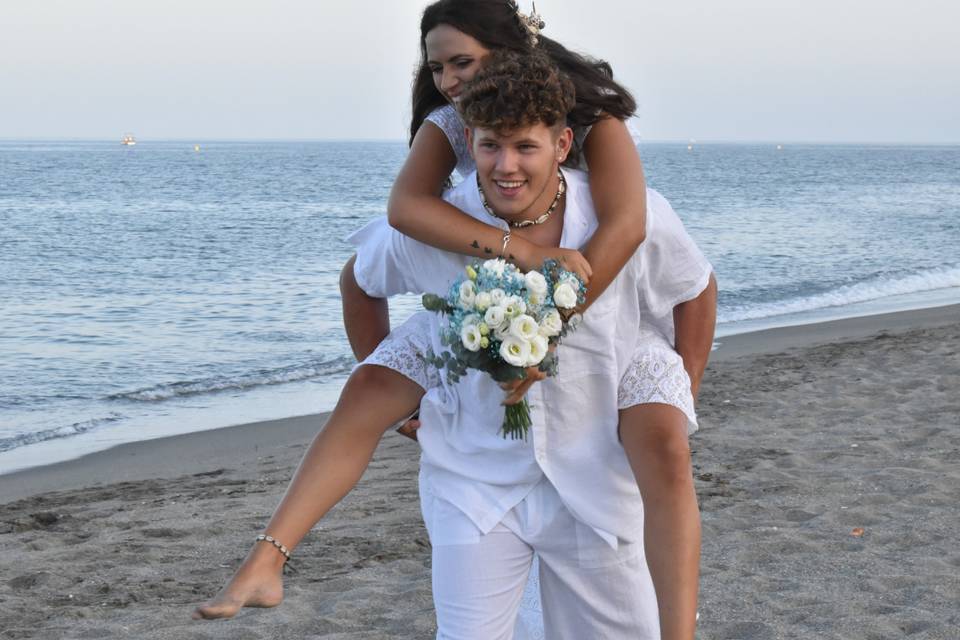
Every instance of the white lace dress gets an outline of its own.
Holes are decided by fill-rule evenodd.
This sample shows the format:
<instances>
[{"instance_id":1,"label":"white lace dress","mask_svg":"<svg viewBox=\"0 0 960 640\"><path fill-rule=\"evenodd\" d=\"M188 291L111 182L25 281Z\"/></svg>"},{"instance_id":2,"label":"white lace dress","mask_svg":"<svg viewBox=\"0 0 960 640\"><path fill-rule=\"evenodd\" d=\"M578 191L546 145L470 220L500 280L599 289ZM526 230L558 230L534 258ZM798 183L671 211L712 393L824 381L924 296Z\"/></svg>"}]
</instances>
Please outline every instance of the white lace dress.
<instances>
[{"instance_id":1,"label":"white lace dress","mask_svg":"<svg viewBox=\"0 0 960 640\"><path fill-rule=\"evenodd\" d=\"M673 331L672 310L658 314L652 309L642 309L642 337L635 351L633 361L621 380L618 392L618 408L622 409L641 404L660 403L675 406L687 416L687 433L692 433L698 428L689 379L680 356L673 347ZM390 333L372 354L360 364L374 364L390 368L408 377L426 390L439 385L439 372L425 363L421 357L429 347L429 311L416 313ZM538 640L544 638L544 631L539 583L539 559L535 557L519 611L513 640ZM456 170L462 177L474 171L475 166L468 152L463 124L454 108L447 106L435 110L426 118L445 133L458 159ZM367 235L352 238L360 247L375 247L378 241L376 229L368 228ZM711 270L710 265L704 260L705 281ZM583 132L575 138L580 145L587 134Z\"/></svg>"}]
</instances>

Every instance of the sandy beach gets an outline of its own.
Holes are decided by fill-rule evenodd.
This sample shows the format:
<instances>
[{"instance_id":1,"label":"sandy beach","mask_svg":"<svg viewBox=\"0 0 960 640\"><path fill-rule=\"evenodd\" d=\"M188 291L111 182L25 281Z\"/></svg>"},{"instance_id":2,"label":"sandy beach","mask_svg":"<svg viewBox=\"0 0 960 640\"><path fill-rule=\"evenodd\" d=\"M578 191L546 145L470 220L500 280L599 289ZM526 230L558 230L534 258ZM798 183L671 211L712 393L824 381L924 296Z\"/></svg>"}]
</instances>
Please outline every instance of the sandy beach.
<instances>
[{"instance_id":1,"label":"sandy beach","mask_svg":"<svg viewBox=\"0 0 960 640\"><path fill-rule=\"evenodd\" d=\"M960 510L960 305L772 330L723 338L704 380L699 406L702 429L691 440L703 522L700 639L957 639L960 635L960 549L956 544ZM421 521L416 488L417 444L390 432L360 484L305 540L295 552L298 573L287 577L285 603L274 610L247 610L231 621L191 621L191 608L216 592L240 562L277 503L306 444L323 423L324 416L306 416L125 445L73 461L0 476L0 638L345 639L421 639L433 636L429 543Z\"/></svg>"}]
</instances>

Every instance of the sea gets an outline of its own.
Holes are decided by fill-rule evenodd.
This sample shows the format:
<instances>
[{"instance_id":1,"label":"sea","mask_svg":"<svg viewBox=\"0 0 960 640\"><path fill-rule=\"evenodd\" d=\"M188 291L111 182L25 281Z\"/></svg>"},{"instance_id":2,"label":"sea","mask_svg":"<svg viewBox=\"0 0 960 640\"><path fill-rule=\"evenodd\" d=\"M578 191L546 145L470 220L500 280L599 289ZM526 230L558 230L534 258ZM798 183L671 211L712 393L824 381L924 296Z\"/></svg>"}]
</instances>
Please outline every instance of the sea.
<instances>
[{"instance_id":1,"label":"sea","mask_svg":"<svg viewBox=\"0 0 960 640\"><path fill-rule=\"evenodd\" d=\"M111 142L0 141L0 474L71 458L122 443L331 409L354 363L342 326L338 286L339 272L351 253L347 235L384 211L389 189L408 150L403 142L232 142L142 141L132 148ZM772 327L960 302L960 146L910 146L641 143L649 185L666 195L714 266L720 286L718 336ZM394 300L390 313L395 324L420 307L415 297Z\"/></svg>"}]
</instances>

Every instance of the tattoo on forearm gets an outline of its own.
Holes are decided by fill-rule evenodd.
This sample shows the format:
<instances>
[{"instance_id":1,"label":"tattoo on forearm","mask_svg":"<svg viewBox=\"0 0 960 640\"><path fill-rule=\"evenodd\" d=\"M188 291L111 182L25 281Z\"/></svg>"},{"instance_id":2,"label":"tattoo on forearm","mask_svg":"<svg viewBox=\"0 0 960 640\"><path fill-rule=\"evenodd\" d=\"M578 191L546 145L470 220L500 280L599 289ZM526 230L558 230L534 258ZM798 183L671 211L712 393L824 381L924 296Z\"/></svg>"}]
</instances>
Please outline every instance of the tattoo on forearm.
<instances>
[{"instance_id":1,"label":"tattoo on forearm","mask_svg":"<svg viewBox=\"0 0 960 640\"><path fill-rule=\"evenodd\" d=\"M470 246L475 249L479 249L481 247L480 246L477 240L474 240L471 244Z\"/></svg>"},{"instance_id":2,"label":"tattoo on forearm","mask_svg":"<svg viewBox=\"0 0 960 640\"><path fill-rule=\"evenodd\" d=\"M484 247L484 252L487 254L492 254L493 252L493 250L489 247Z\"/></svg>"}]
</instances>

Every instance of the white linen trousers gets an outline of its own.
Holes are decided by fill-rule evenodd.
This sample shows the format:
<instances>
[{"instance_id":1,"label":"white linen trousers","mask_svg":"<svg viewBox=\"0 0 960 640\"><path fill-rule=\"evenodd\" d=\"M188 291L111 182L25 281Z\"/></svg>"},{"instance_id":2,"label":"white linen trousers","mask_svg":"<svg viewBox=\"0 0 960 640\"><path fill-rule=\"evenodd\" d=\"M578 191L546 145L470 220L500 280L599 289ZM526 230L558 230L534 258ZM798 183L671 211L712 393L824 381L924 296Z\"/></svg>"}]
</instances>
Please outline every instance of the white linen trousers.
<instances>
[{"instance_id":1,"label":"white linen trousers","mask_svg":"<svg viewBox=\"0 0 960 640\"><path fill-rule=\"evenodd\" d=\"M421 490L421 507L432 545L434 599L438 627L437 640L511 640L531 565L537 553L545 637L552 640L658 640L660 636L656 596L641 542L621 543L615 550L590 527L573 518L555 489L545 477L493 530L484 535L464 513L442 498Z\"/></svg>"}]
</instances>

